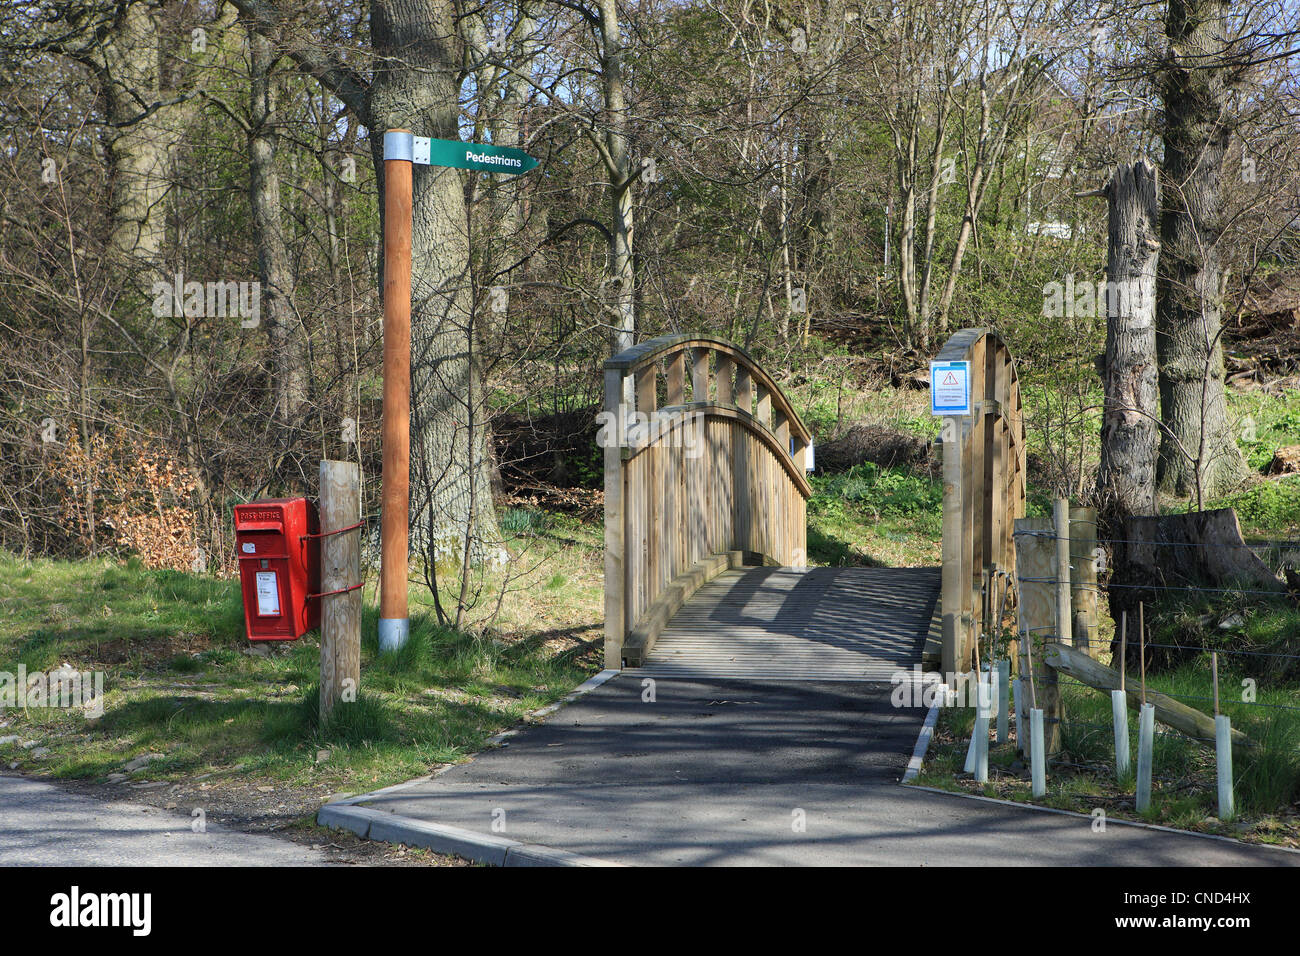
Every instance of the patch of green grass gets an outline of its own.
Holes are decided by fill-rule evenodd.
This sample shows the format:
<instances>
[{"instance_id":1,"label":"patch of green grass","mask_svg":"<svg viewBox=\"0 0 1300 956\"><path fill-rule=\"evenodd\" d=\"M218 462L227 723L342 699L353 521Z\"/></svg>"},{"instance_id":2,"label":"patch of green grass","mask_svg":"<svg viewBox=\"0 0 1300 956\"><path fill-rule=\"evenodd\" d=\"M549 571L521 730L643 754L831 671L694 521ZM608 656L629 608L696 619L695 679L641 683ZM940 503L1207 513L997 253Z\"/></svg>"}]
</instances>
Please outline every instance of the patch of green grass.
<instances>
[{"instance_id":1,"label":"patch of green grass","mask_svg":"<svg viewBox=\"0 0 1300 956\"><path fill-rule=\"evenodd\" d=\"M937 481L902 468L887 468L868 462L854 466L847 471L815 478L815 486L818 494L828 500L838 499L868 511L878 518L886 516L903 517L930 517L942 504L942 485Z\"/></svg>"},{"instance_id":2,"label":"patch of green grass","mask_svg":"<svg viewBox=\"0 0 1300 956\"><path fill-rule=\"evenodd\" d=\"M1251 467L1260 472L1267 467L1277 447L1300 443L1300 389L1284 389L1279 394L1260 391L1240 392L1229 389L1228 394L1230 412L1236 419L1240 445Z\"/></svg>"},{"instance_id":3,"label":"patch of green grass","mask_svg":"<svg viewBox=\"0 0 1300 956\"><path fill-rule=\"evenodd\" d=\"M843 472L811 477L814 492L808 503L808 557L811 562L828 565L921 565L937 563L942 526L942 485L937 481L902 467L885 468L866 462Z\"/></svg>"},{"instance_id":4,"label":"patch of green grass","mask_svg":"<svg viewBox=\"0 0 1300 956\"><path fill-rule=\"evenodd\" d=\"M0 659L35 670L51 670L64 661L110 661L126 673L136 673L191 646L233 645L243 637L243 619L238 582L179 572L146 570L135 558L121 565L111 561L66 562L41 559L26 561L0 553Z\"/></svg>"},{"instance_id":5,"label":"patch of green grass","mask_svg":"<svg viewBox=\"0 0 1300 956\"><path fill-rule=\"evenodd\" d=\"M1234 755L1235 790L1242 811L1265 814L1291 807L1300 792L1300 737L1296 712L1276 711L1262 715L1248 724L1248 733L1259 746Z\"/></svg>"},{"instance_id":6,"label":"patch of green grass","mask_svg":"<svg viewBox=\"0 0 1300 956\"><path fill-rule=\"evenodd\" d=\"M1287 476L1255 483L1239 492L1211 502L1209 506L1213 508L1231 507L1235 509L1244 532L1248 536L1287 534L1294 535L1300 532L1300 476Z\"/></svg>"},{"instance_id":7,"label":"patch of green grass","mask_svg":"<svg viewBox=\"0 0 1300 956\"><path fill-rule=\"evenodd\" d=\"M549 515L536 509L510 508L503 511L499 519L501 530L506 533L514 535L536 533L546 529L549 523Z\"/></svg>"},{"instance_id":8,"label":"patch of green grass","mask_svg":"<svg viewBox=\"0 0 1300 956\"><path fill-rule=\"evenodd\" d=\"M1295 657L1300 651L1300 611L1282 597L1272 598L1246 590L1242 591L1227 590L1216 593L1177 593L1166 596L1148 606L1147 619L1152 647L1147 658L1161 668L1191 663L1200 669L1202 684L1210 667L1210 651L1220 651L1225 665L1230 662L1241 678L1254 678L1275 685L1293 683L1300 677L1300 661Z\"/></svg>"}]
</instances>

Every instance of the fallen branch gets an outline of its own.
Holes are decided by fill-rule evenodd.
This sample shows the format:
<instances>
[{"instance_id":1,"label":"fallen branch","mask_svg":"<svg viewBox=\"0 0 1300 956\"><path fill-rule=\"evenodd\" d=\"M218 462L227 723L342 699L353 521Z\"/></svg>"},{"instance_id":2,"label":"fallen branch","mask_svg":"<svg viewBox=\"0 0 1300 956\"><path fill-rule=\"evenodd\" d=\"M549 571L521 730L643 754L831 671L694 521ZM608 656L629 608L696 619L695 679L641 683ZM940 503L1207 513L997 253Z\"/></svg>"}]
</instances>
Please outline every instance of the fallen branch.
<instances>
[{"instance_id":1,"label":"fallen branch","mask_svg":"<svg viewBox=\"0 0 1300 956\"><path fill-rule=\"evenodd\" d=\"M1097 662L1081 651L1053 642L1044 647L1044 662L1049 666L1097 690L1108 691L1120 689L1120 675L1118 671ZM1166 695L1146 688L1146 701L1154 705L1156 720L1176 730L1199 743L1213 747L1215 742L1215 723L1212 717ZM1142 700L1141 687L1134 687L1130 680L1124 688L1128 705L1132 710L1139 710ZM1232 734L1233 744L1254 748L1255 742L1234 727Z\"/></svg>"}]
</instances>

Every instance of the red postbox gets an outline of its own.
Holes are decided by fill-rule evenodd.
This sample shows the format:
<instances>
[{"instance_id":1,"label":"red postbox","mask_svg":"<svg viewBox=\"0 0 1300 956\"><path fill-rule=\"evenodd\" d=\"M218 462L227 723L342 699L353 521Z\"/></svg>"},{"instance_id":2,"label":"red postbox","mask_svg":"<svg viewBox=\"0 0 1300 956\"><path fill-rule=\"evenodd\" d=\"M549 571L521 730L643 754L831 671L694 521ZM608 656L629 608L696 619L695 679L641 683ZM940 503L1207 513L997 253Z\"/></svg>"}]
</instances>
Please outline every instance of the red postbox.
<instances>
[{"instance_id":1,"label":"red postbox","mask_svg":"<svg viewBox=\"0 0 1300 956\"><path fill-rule=\"evenodd\" d=\"M305 497L259 501L234 507L234 523L247 635L251 641L275 641L294 640L318 626L320 614L318 596L320 577L319 546L319 520L316 506Z\"/></svg>"}]
</instances>

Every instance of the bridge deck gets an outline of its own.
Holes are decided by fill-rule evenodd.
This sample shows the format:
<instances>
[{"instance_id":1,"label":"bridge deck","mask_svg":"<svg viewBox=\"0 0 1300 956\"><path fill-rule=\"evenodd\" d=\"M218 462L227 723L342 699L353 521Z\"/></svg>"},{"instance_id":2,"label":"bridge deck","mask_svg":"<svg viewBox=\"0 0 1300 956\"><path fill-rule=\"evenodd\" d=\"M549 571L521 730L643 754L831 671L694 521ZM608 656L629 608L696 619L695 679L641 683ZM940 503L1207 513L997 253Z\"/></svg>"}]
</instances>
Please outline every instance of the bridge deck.
<instances>
[{"instance_id":1,"label":"bridge deck","mask_svg":"<svg viewBox=\"0 0 1300 956\"><path fill-rule=\"evenodd\" d=\"M644 665L627 673L666 678L888 681L894 672L919 664L940 583L938 568L818 568L804 569L763 567L725 572L703 587L683 606L656 642Z\"/></svg>"}]
</instances>

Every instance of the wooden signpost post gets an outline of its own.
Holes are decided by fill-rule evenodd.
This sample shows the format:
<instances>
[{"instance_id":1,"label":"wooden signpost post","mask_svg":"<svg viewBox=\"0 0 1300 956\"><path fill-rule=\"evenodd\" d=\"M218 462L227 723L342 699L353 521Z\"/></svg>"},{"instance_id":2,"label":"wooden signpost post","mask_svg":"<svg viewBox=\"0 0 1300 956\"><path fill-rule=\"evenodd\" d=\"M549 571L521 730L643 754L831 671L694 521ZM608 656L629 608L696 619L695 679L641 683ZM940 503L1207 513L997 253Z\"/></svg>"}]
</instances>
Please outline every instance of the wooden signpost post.
<instances>
[{"instance_id":1,"label":"wooden signpost post","mask_svg":"<svg viewBox=\"0 0 1300 956\"><path fill-rule=\"evenodd\" d=\"M407 130L392 130L384 134L384 221L382 465L381 508L381 587L378 632L380 651L396 650L405 644L409 630L407 583L408 573L411 263L413 178L412 169L413 135Z\"/></svg>"},{"instance_id":2,"label":"wooden signpost post","mask_svg":"<svg viewBox=\"0 0 1300 956\"><path fill-rule=\"evenodd\" d=\"M381 525L381 590L378 632L380 651L393 651L405 645L409 633L408 566L411 316L411 284L413 165L435 165L517 175L536 167L538 161L517 149L419 137L404 128L384 132L384 268L383 291L384 318Z\"/></svg>"}]
</instances>

